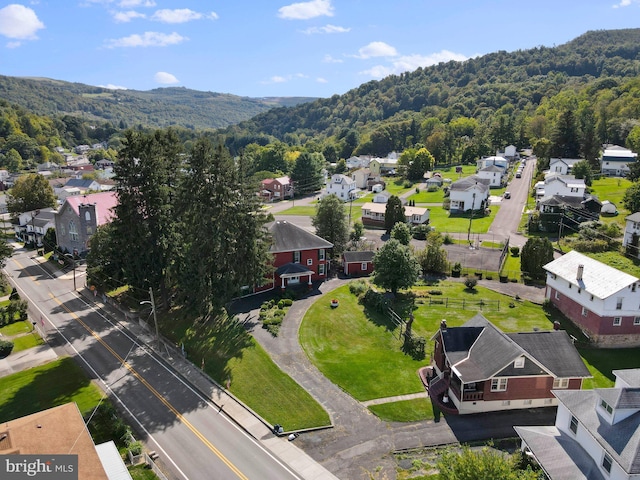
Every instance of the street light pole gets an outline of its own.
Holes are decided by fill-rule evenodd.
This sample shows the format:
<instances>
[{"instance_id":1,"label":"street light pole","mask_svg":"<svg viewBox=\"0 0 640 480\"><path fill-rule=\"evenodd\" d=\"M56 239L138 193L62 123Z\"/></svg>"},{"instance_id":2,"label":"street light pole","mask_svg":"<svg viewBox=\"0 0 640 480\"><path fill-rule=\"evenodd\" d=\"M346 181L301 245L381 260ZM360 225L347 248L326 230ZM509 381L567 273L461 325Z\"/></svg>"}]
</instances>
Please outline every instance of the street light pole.
<instances>
[{"instance_id":1,"label":"street light pole","mask_svg":"<svg viewBox=\"0 0 640 480\"><path fill-rule=\"evenodd\" d=\"M150 304L151 306L154 319L155 328L156 332L157 346L158 351L160 351L160 339L158 323L157 318L155 302L152 287L149 288L150 300L152 301L143 301L139 304Z\"/></svg>"}]
</instances>

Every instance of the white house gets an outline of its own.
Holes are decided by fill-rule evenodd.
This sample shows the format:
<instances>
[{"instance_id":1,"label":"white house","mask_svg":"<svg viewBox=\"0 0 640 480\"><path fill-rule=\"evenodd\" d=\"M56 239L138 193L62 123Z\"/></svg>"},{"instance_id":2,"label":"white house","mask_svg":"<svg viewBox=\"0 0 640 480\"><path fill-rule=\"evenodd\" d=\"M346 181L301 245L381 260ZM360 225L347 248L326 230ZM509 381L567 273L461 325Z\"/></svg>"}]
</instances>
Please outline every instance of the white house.
<instances>
[{"instance_id":1,"label":"white house","mask_svg":"<svg viewBox=\"0 0 640 480\"><path fill-rule=\"evenodd\" d=\"M346 167L350 170L363 167L367 167L369 165L370 157L366 156L353 156L346 160Z\"/></svg>"},{"instance_id":2,"label":"white house","mask_svg":"<svg viewBox=\"0 0 640 480\"><path fill-rule=\"evenodd\" d=\"M482 168L478 171L477 176L482 179L488 180L488 184L490 188L499 188L503 186L503 180L505 171L501 168L495 165L489 165L489 166Z\"/></svg>"},{"instance_id":3,"label":"white house","mask_svg":"<svg viewBox=\"0 0 640 480\"><path fill-rule=\"evenodd\" d=\"M586 185L583 179L577 179L570 175L562 175L551 173L546 175L544 189L544 197L550 197L555 195L560 196L575 197L584 198L586 189Z\"/></svg>"},{"instance_id":4,"label":"white house","mask_svg":"<svg viewBox=\"0 0 640 480\"><path fill-rule=\"evenodd\" d=\"M386 203L379 203L367 202L361 206L362 216L362 224L370 226L384 227L386 207ZM429 222L430 210L422 207L404 206L405 219L407 223L414 225L426 224Z\"/></svg>"},{"instance_id":5,"label":"white house","mask_svg":"<svg viewBox=\"0 0 640 480\"><path fill-rule=\"evenodd\" d=\"M477 168L480 169L493 165L497 166L501 168L506 172L508 168L509 164L509 160L501 156L490 156L488 157L484 157L477 161Z\"/></svg>"},{"instance_id":6,"label":"white house","mask_svg":"<svg viewBox=\"0 0 640 480\"><path fill-rule=\"evenodd\" d=\"M355 181L351 178L342 174L334 174L331 178L330 182L327 184L326 193L328 195L335 194L337 197L345 202L357 198L357 189Z\"/></svg>"},{"instance_id":7,"label":"white house","mask_svg":"<svg viewBox=\"0 0 640 480\"><path fill-rule=\"evenodd\" d=\"M614 387L582 390L554 390L558 405L555 426L514 426L522 441L522 451L535 459L548 478L555 480L634 480L640 478L640 369L613 370L616 379Z\"/></svg>"},{"instance_id":8,"label":"white house","mask_svg":"<svg viewBox=\"0 0 640 480\"><path fill-rule=\"evenodd\" d=\"M453 182L450 186L450 212L455 213L466 212L472 210L483 210L488 206L489 188L486 180L474 175Z\"/></svg>"},{"instance_id":9,"label":"white house","mask_svg":"<svg viewBox=\"0 0 640 480\"><path fill-rule=\"evenodd\" d=\"M55 228L55 210L52 208L41 209L23 213L18 216L16 225L14 223L14 229L16 237L25 242L35 244L40 248L43 244L43 238L49 228Z\"/></svg>"},{"instance_id":10,"label":"white house","mask_svg":"<svg viewBox=\"0 0 640 480\"><path fill-rule=\"evenodd\" d=\"M546 285L546 297L596 345L604 347L633 347L640 346L640 279L591 258L576 251L572 251L543 266L547 272Z\"/></svg>"},{"instance_id":11,"label":"white house","mask_svg":"<svg viewBox=\"0 0 640 480\"><path fill-rule=\"evenodd\" d=\"M640 212L637 212L625 217L626 223L623 240L623 246L629 254L640 259Z\"/></svg>"},{"instance_id":12,"label":"white house","mask_svg":"<svg viewBox=\"0 0 640 480\"><path fill-rule=\"evenodd\" d=\"M601 170L604 175L615 176L626 176L629 172L629 164L637 161L637 154L628 149L614 145L604 149L601 160Z\"/></svg>"},{"instance_id":13,"label":"white house","mask_svg":"<svg viewBox=\"0 0 640 480\"><path fill-rule=\"evenodd\" d=\"M554 158L553 158L551 158L550 161L549 171L552 173L557 173L561 175L566 175L571 174L572 169L575 164L583 160L583 159Z\"/></svg>"},{"instance_id":14,"label":"white house","mask_svg":"<svg viewBox=\"0 0 640 480\"><path fill-rule=\"evenodd\" d=\"M519 158L519 154L518 154L516 146L512 145L510 145L505 147L504 151L497 150L496 155L497 156L501 156L510 160L515 160Z\"/></svg>"},{"instance_id":15,"label":"white house","mask_svg":"<svg viewBox=\"0 0 640 480\"><path fill-rule=\"evenodd\" d=\"M385 204L389 201L388 200L391 195L390 193L386 191L382 191L375 194L373 198L373 202L376 203L380 203Z\"/></svg>"},{"instance_id":16,"label":"white house","mask_svg":"<svg viewBox=\"0 0 640 480\"><path fill-rule=\"evenodd\" d=\"M545 182L543 181L539 181L534 185L535 193L535 197L536 199L540 199L544 197L545 195Z\"/></svg>"}]
</instances>

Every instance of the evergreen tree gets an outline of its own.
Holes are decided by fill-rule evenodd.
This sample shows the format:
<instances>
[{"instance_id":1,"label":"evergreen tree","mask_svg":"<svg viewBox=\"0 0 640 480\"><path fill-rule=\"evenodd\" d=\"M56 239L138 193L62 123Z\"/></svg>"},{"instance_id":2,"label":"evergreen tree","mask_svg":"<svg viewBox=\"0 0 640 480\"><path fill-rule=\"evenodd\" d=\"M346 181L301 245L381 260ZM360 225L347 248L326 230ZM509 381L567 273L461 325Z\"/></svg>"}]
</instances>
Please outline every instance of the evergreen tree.
<instances>
[{"instance_id":1,"label":"evergreen tree","mask_svg":"<svg viewBox=\"0 0 640 480\"><path fill-rule=\"evenodd\" d=\"M385 209L385 229L387 234L390 234L392 230L396 223L401 222L405 222L406 220L404 209L401 199L395 195L391 195L388 200Z\"/></svg>"},{"instance_id":2,"label":"evergreen tree","mask_svg":"<svg viewBox=\"0 0 640 480\"><path fill-rule=\"evenodd\" d=\"M543 267L545 265L553 260L553 247L548 238L530 237L523 247L521 253L521 271L525 274L535 279L543 279L546 273Z\"/></svg>"},{"instance_id":3,"label":"evergreen tree","mask_svg":"<svg viewBox=\"0 0 640 480\"><path fill-rule=\"evenodd\" d=\"M294 190L297 195L303 195L313 193L321 189L322 185L322 175L321 171L323 167L322 154L312 154L304 151L296 160L295 165L291 174L291 179L294 184Z\"/></svg>"},{"instance_id":4,"label":"evergreen tree","mask_svg":"<svg viewBox=\"0 0 640 480\"><path fill-rule=\"evenodd\" d=\"M332 194L324 197L318 203L316 207L316 214L312 219L312 224L316 229L316 235L332 243L333 245L332 253L334 257L340 256L345 249L349 236L349 227L345 210L344 204L336 195Z\"/></svg>"},{"instance_id":5,"label":"evergreen tree","mask_svg":"<svg viewBox=\"0 0 640 480\"><path fill-rule=\"evenodd\" d=\"M562 112L557 120L557 124L551 139L551 156L562 158L578 158L580 151L580 145L577 134L573 111L568 108Z\"/></svg>"}]
</instances>

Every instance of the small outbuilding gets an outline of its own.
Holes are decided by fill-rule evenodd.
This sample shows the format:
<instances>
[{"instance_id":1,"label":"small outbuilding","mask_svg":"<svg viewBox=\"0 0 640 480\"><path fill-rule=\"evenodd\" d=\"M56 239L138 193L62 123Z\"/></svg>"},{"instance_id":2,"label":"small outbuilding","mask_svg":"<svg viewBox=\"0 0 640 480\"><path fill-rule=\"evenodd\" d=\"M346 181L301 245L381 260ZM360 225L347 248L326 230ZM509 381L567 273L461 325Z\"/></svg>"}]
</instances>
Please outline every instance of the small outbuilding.
<instances>
[{"instance_id":1,"label":"small outbuilding","mask_svg":"<svg viewBox=\"0 0 640 480\"><path fill-rule=\"evenodd\" d=\"M616 205L611 202L607 200L602 201L602 206L600 212L602 214L614 215L618 213L618 211Z\"/></svg>"},{"instance_id":2,"label":"small outbuilding","mask_svg":"<svg viewBox=\"0 0 640 480\"><path fill-rule=\"evenodd\" d=\"M369 276L373 271L373 259L376 253L372 251L348 251L343 253L343 270L345 275L350 276Z\"/></svg>"}]
</instances>

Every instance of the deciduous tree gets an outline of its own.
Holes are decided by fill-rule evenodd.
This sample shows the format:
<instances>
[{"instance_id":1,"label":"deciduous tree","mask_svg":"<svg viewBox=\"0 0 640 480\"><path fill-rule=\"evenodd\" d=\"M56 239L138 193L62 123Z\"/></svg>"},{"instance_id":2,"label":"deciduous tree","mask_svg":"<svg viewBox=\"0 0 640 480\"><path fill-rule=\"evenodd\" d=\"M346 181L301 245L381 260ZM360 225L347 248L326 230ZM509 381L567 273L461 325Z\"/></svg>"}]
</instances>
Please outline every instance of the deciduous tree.
<instances>
[{"instance_id":1,"label":"deciduous tree","mask_svg":"<svg viewBox=\"0 0 640 480\"><path fill-rule=\"evenodd\" d=\"M623 198L623 203L626 208L631 212L636 212L640 211L640 183L634 183L627 189Z\"/></svg>"},{"instance_id":2,"label":"deciduous tree","mask_svg":"<svg viewBox=\"0 0 640 480\"><path fill-rule=\"evenodd\" d=\"M411 240L412 235L410 226L406 223L402 222L397 222L394 226L391 232L391 238L398 240L402 245L408 246Z\"/></svg>"},{"instance_id":3,"label":"deciduous tree","mask_svg":"<svg viewBox=\"0 0 640 480\"><path fill-rule=\"evenodd\" d=\"M14 215L39 209L56 207L56 198L52 188L44 176L37 174L28 174L18 178L9 192L7 199L8 212Z\"/></svg>"},{"instance_id":4,"label":"deciduous tree","mask_svg":"<svg viewBox=\"0 0 640 480\"><path fill-rule=\"evenodd\" d=\"M344 204L336 195L332 194L324 197L318 203L316 207L316 214L312 219L312 223L316 230L316 234L335 245L332 250L334 258L339 256L345 249L349 236L349 228Z\"/></svg>"},{"instance_id":5,"label":"deciduous tree","mask_svg":"<svg viewBox=\"0 0 640 480\"><path fill-rule=\"evenodd\" d=\"M543 266L553 260L553 247L548 238L530 237L523 247L521 253L521 271L525 274L535 279L543 279L546 274Z\"/></svg>"},{"instance_id":6,"label":"deciduous tree","mask_svg":"<svg viewBox=\"0 0 640 480\"><path fill-rule=\"evenodd\" d=\"M419 277L420 267L411 249L407 246L403 245L395 239L391 239L385 243L375 255L373 260L374 268L373 283L396 294L399 289L409 288L415 284Z\"/></svg>"}]
</instances>

